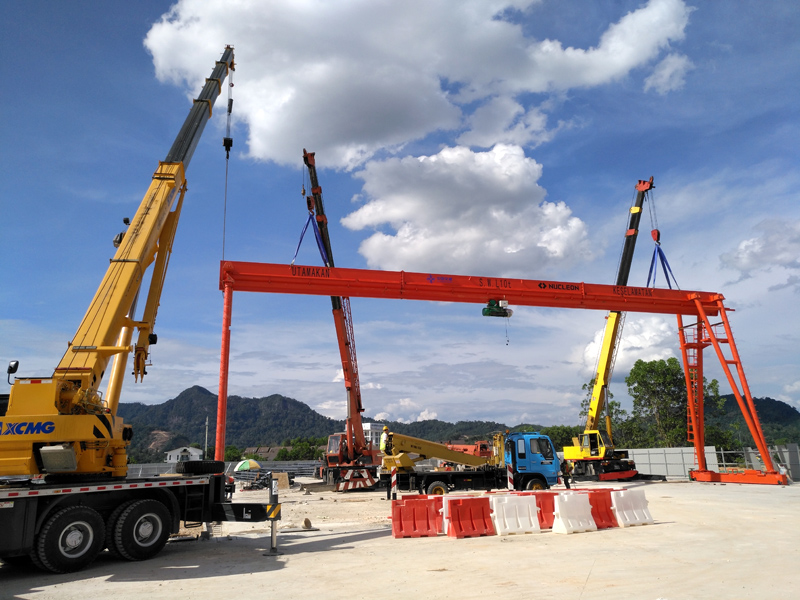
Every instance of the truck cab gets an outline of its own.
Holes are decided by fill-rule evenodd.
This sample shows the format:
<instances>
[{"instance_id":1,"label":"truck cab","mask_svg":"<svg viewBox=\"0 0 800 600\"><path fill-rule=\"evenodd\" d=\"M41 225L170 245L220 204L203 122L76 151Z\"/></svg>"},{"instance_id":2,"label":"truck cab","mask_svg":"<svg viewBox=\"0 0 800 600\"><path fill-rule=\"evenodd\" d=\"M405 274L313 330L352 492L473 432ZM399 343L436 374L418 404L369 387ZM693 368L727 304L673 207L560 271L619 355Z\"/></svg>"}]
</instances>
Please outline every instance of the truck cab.
<instances>
[{"instance_id":1,"label":"truck cab","mask_svg":"<svg viewBox=\"0 0 800 600\"><path fill-rule=\"evenodd\" d=\"M557 483L560 465L555 449L550 438L537 432L521 432L507 434L505 441L504 453L505 465L511 465L514 476L514 489L544 489Z\"/></svg>"}]
</instances>

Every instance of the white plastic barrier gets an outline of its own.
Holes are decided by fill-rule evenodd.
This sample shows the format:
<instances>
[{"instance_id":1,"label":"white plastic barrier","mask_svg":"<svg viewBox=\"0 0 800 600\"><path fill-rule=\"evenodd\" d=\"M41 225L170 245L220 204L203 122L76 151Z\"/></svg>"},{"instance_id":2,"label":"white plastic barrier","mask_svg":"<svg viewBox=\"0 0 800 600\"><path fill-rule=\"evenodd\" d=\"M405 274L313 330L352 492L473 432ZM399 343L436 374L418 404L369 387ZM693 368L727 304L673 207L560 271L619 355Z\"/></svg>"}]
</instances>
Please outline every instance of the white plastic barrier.
<instances>
[{"instance_id":1,"label":"white plastic barrier","mask_svg":"<svg viewBox=\"0 0 800 600\"><path fill-rule=\"evenodd\" d=\"M552 529L553 533L571 533L591 531L596 531L597 527L591 513L591 507L588 494L572 493L560 493L554 499L554 520Z\"/></svg>"},{"instance_id":2,"label":"white plastic barrier","mask_svg":"<svg viewBox=\"0 0 800 600\"><path fill-rule=\"evenodd\" d=\"M611 492L612 502L612 507L618 523L620 527L628 527L638 525L653 524L654 520L649 511L647 501L643 490L623 490Z\"/></svg>"},{"instance_id":3,"label":"white plastic barrier","mask_svg":"<svg viewBox=\"0 0 800 600\"><path fill-rule=\"evenodd\" d=\"M540 533L540 528L538 518L538 509L535 496L523 496L493 495L489 498L492 511L492 518L497 535L504 535L534 533Z\"/></svg>"},{"instance_id":4,"label":"white plastic barrier","mask_svg":"<svg viewBox=\"0 0 800 600\"><path fill-rule=\"evenodd\" d=\"M448 535L448 529L450 518L449 501L452 499L457 499L460 497L448 494L443 496L443 507L439 510L442 514L443 531L444 535Z\"/></svg>"}]
</instances>

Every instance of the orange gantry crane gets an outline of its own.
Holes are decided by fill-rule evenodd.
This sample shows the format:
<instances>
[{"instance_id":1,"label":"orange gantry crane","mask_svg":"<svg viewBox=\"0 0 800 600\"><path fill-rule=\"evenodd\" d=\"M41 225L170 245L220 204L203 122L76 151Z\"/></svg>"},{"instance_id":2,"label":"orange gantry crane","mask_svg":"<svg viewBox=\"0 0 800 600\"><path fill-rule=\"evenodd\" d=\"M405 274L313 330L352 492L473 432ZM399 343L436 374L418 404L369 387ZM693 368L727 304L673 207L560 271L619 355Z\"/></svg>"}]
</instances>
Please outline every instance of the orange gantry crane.
<instances>
[{"instance_id":1,"label":"orange gantry crane","mask_svg":"<svg viewBox=\"0 0 800 600\"><path fill-rule=\"evenodd\" d=\"M526 306L636 312L677 315L689 397L688 417L691 427L690 436L695 448L698 466L690 475L695 481L780 484L787 484L787 476L777 472L772 462L731 331L722 293L555 281L355 269L247 262L222 261L220 267L220 289L224 290L226 308L234 291L458 302L482 304L501 301ZM708 470L705 458L702 421L703 348L713 346L762 458L764 470L749 470L739 473L719 473ZM721 323L711 323L712 316L721 319ZM223 318L230 322L230 313L226 312Z\"/></svg>"}]
</instances>

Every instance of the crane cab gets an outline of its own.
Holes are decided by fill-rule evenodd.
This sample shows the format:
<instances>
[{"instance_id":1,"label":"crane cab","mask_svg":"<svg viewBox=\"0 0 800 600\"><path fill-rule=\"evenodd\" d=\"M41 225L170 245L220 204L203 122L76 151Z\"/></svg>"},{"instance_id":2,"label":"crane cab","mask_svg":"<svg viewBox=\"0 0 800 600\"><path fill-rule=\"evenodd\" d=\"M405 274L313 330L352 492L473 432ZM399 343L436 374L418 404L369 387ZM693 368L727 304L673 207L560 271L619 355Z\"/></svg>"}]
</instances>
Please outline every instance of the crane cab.
<instances>
[{"instance_id":1,"label":"crane cab","mask_svg":"<svg viewBox=\"0 0 800 600\"><path fill-rule=\"evenodd\" d=\"M564 446L564 459L573 463L573 476L601 476L607 473L619 474L630 472L632 476L636 474L634 462L629 459L627 451L616 451L610 437L605 430L590 430L582 433L577 437L573 439L573 446Z\"/></svg>"}]
</instances>

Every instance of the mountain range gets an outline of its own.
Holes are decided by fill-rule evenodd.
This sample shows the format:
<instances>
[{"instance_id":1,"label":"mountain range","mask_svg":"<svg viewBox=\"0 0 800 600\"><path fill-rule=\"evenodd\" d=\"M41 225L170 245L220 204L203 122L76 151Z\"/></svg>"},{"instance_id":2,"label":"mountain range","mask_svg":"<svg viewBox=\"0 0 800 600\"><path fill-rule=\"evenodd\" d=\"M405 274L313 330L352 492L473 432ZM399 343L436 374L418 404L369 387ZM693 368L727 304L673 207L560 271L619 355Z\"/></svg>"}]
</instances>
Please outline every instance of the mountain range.
<instances>
[{"instance_id":1,"label":"mountain range","mask_svg":"<svg viewBox=\"0 0 800 600\"><path fill-rule=\"evenodd\" d=\"M117 414L134 427L134 436L128 454L138 462L162 462L165 451L194 443L204 446L208 421L208 444L214 446L216 434L217 395L197 385L161 404L120 403ZM302 402L277 394L260 398L228 397L226 427L226 444L242 449L254 446L276 446L295 438L326 437L334 432L344 431L344 421L323 416ZM453 423L437 420L427 420L411 423L387 422L392 431L435 441L485 438L493 432L509 429L549 429L538 425L519 425L512 427L493 421L464 421ZM784 402L768 398L756 398L755 402L764 433L769 443L800 442L800 412ZM727 396L723 414L715 419L717 424L732 430L743 446L754 445L733 395ZM364 418L364 422L377 422L373 419Z\"/></svg>"}]
</instances>

